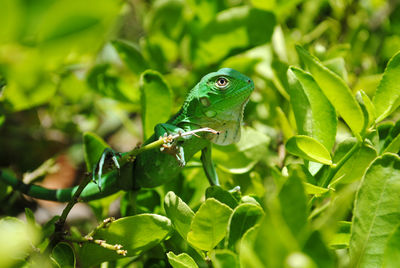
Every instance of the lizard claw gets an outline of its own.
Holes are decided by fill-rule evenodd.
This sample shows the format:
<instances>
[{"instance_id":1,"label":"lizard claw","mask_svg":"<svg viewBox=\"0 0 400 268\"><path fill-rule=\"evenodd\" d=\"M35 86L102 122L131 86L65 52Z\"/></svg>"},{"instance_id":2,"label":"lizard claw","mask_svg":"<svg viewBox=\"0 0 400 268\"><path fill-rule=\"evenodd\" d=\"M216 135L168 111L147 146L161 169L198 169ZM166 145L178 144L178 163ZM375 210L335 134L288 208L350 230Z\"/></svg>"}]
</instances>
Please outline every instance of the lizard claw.
<instances>
[{"instance_id":1,"label":"lizard claw","mask_svg":"<svg viewBox=\"0 0 400 268\"><path fill-rule=\"evenodd\" d=\"M96 166L97 167L93 169L92 174L92 178L93 182L98 184L98 187L101 192L102 182L102 175L104 166L106 161L110 159L109 156L111 156L111 161L113 162L107 162L108 166L107 169L112 169L113 166L117 168L119 176L120 174L120 166L117 158L120 157L120 153L115 152L113 149L109 148L105 148ZM97 170L97 175L96 173Z\"/></svg>"}]
</instances>

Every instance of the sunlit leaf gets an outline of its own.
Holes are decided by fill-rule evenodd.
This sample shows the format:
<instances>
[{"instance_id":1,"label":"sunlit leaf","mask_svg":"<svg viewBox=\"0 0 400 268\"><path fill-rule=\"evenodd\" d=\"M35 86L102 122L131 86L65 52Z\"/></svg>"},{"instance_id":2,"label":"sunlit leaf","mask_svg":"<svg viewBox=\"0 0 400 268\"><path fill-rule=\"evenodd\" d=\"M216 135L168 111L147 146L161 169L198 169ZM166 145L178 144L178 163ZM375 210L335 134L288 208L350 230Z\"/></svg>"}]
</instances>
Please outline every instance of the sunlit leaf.
<instances>
[{"instance_id":1,"label":"sunlit leaf","mask_svg":"<svg viewBox=\"0 0 400 268\"><path fill-rule=\"evenodd\" d=\"M182 253L178 255L176 255L171 251L167 253L168 260L169 262L173 268L197 268L198 266L194 260L186 253Z\"/></svg>"},{"instance_id":2,"label":"sunlit leaf","mask_svg":"<svg viewBox=\"0 0 400 268\"><path fill-rule=\"evenodd\" d=\"M306 160L314 161L320 163L328 165L332 164L331 156L325 147L321 143L314 139L308 136L300 135L296 135L289 139L286 144L286 148L288 152L292 154L300 157Z\"/></svg>"},{"instance_id":3,"label":"sunlit leaf","mask_svg":"<svg viewBox=\"0 0 400 268\"><path fill-rule=\"evenodd\" d=\"M373 102L376 109L376 113L377 117L376 122L380 122L394 111L400 104L400 84L399 80L400 74L400 52L391 58L386 68L383 76L379 84L374 97Z\"/></svg>"},{"instance_id":4,"label":"sunlit leaf","mask_svg":"<svg viewBox=\"0 0 400 268\"><path fill-rule=\"evenodd\" d=\"M163 123L169 119L171 113L172 103L172 95L171 90L164 79L161 74L152 70L148 70L141 74L140 83L141 96L142 110L142 122L143 126L144 140L151 136L154 131L154 127L159 123Z\"/></svg>"},{"instance_id":5,"label":"sunlit leaf","mask_svg":"<svg viewBox=\"0 0 400 268\"><path fill-rule=\"evenodd\" d=\"M390 235L398 226L400 219L400 200L398 197L400 190L400 159L397 155L391 154L384 154L373 162L367 171L356 197L353 215L353 223L350 244L351 267L380 267L382 264L385 247Z\"/></svg>"},{"instance_id":6,"label":"sunlit leaf","mask_svg":"<svg viewBox=\"0 0 400 268\"><path fill-rule=\"evenodd\" d=\"M227 227L232 211L228 206L220 202L213 198L209 198L204 202L196 213L192 221L191 227L191 231L188 233L187 238L188 242L194 246L200 249L208 251L212 250L224 237L226 233Z\"/></svg>"},{"instance_id":7,"label":"sunlit leaf","mask_svg":"<svg viewBox=\"0 0 400 268\"><path fill-rule=\"evenodd\" d=\"M194 216L194 213L187 204L183 201L171 191L166 194L165 199L164 207L167 215L170 219L175 228L182 237L182 238L186 239L189 232L191 223Z\"/></svg>"},{"instance_id":8,"label":"sunlit leaf","mask_svg":"<svg viewBox=\"0 0 400 268\"><path fill-rule=\"evenodd\" d=\"M310 54L303 48L299 46L295 46L300 57L307 66L312 75L322 91L355 134L359 134L363 131L364 123L364 119L362 111L350 89L344 81L336 74L323 65L318 59Z\"/></svg>"},{"instance_id":9,"label":"sunlit leaf","mask_svg":"<svg viewBox=\"0 0 400 268\"><path fill-rule=\"evenodd\" d=\"M298 134L310 136L320 142L329 150L331 150L335 141L337 122L336 112L315 81L313 77L300 69L293 67L290 68L289 76L291 83L291 90L290 88L291 103L296 120Z\"/></svg>"},{"instance_id":10,"label":"sunlit leaf","mask_svg":"<svg viewBox=\"0 0 400 268\"><path fill-rule=\"evenodd\" d=\"M129 257L138 255L144 251L153 247L168 237L172 231L172 226L171 222L168 218L154 214L142 214L140 215L130 216L113 221L105 228L98 230L94 236L94 239L99 239L104 240L109 244L113 245L117 244L122 245L122 250L127 250L126 256ZM103 248L98 245L91 243L85 243L79 250L80 265L83 267L93 266L105 261L109 261L118 259L124 257L124 256L118 254L114 251Z\"/></svg>"}]
</instances>

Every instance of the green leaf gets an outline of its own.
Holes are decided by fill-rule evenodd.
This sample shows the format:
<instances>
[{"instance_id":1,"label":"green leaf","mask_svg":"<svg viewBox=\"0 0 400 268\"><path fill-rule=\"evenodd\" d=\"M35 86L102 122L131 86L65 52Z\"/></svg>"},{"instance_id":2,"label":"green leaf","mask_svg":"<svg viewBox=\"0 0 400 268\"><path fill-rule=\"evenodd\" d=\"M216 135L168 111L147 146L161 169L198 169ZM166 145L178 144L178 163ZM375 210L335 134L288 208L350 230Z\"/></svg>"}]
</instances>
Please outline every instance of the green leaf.
<instances>
[{"instance_id":1,"label":"green leaf","mask_svg":"<svg viewBox=\"0 0 400 268\"><path fill-rule=\"evenodd\" d=\"M399 226L394 230L395 231L389 235L388 241L386 245L384 254L383 265L382 267L389 268L393 268L398 267L400 258L400 226Z\"/></svg>"},{"instance_id":2,"label":"green leaf","mask_svg":"<svg viewBox=\"0 0 400 268\"><path fill-rule=\"evenodd\" d=\"M393 56L388 63L383 76L378 86L374 97L373 98L373 103L375 107L377 117L376 122L380 122L392 113L400 104L400 52L399 52Z\"/></svg>"},{"instance_id":3,"label":"green leaf","mask_svg":"<svg viewBox=\"0 0 400 268\"><path fill-rule=\"evenodd\" d=\"M213 159L217 166L226 172L234 174L242 174L248 172L263 156L264 158L268 151L268 145L270 142L270 138L264 134L250 127L242 128L241 138L239 142L226 146L213 145Z\"/></svg>"},{"instance_id":4,"label":"green leaf","mask_svg":"<svg viewBox=\"0 0 400 268\"><path fill-rule=\"evenodd\" d=\"M226 249L222 249L224 250L215 250L211 255L211 260L214 268L226 268L228 267L231 268L240 268L239 260L237 255L231 251Z\"/></svg>"},{"instance_id":5,"label":"green leaf","mask_svg":"<svg viewBox=\"0 0 400 268\"><path fill-rule=\"evenodd\" d=\"M227 238L225 241L225 247L233 249L238 241L240 240L246 231L257 224L264 214L263 210L260 206L249 203L245 203L236 207L233 212L230 218L228 228Z\"/></svg>"},{"instance_id":6,"label":"green leaf","mask_svg":"<svg viewBox=\"0 0 400 268\"><path fill-rule=\"evenodd\" d=\"M213 198L209 198L202 204L192 220L191 229L187 236L187 241L194 246L200 249L208 251L212 250L224 237L226 233L227 227L232 211L228 206L220 202Z\"/></svg>"},{"instance_id":7,"label":"green leaf","mask_svg":"<svg viewBox=\"0 0 400 268\"><path fill-rule=\"evenodd\" d=\"M36 224L35 217L31 209L30 209L26 207L25 210L25 214L28 225L29 224L33 226Z\"/></svg>"},{"instance_id":8,"label":"green leaf","mask_svg":"<svg viewBox=\"0 0 400 268\"><path fill-rule=\"evenodd\" d=\"M351 222L344 221L340 221L339 224L339 228L338 232L334 234L332 238L329 242L329 245L334 248L349 248L350 237L351 227Z\"/></svg>"},{"instance_id":9,"label":"green leaf","mask_svg":"<svg viewBox=\"0 0 400 268\"><path fill-rule=\"evenodd\" d=\"M59 267L63 268L65 267L69 268L70 267L75 267L76 263L75 256L73 250L69 244L64 242L62 242L57 244L54 248L52 252L52 257Z\"/></svg>"},{"instance_id":10,"label":"green leaf","mask_svg":"<svg viewBox=\"0 0 400 268\"><path fill-rule=\"evenodd\" d=\"M95 66L90 70L86 78L89 86L93 89L98 93L106 97L110 98L126 103L131 103L136 100L136 91L132 88L131 81L129 81L119 74L115 67L108 63L103 63Z\"/></svg>"},{"instance_id":11,"label":"green leaf","mask_svg":"<svg viewBox=\"0 0 400 268\"><path fill-rule=\"evenodd\" d=\"M384 141L383 148L383 153L388 152L394 153L398 153L400 149L400 121L397 121L395 124L390 130L387 136Z\"/></svg>"},{"instance_id":12,"label":"green leaf","mask_svg":"<svg viewBox=\"0 0 400 268\"><path fill-rule=\"evenodd\" d=\"M187 240L187 234L189 233L192 220L195 214L185 202L181 200L178 196L176 196L174 192L171 191L166 194L164 204L164 208L167 215L170 219L175 228L182 237L183 239Z\"/></svg>"},{"instance_id":13,"label":"green leaf","mask_svg":"<svg viewBox=\"0 0 400 268\"><path fill-rule=\"evenodd\" d=\"M316 197L320 196L325 193L329 191L329 189L320 187L306 182L304 182L303 185L304 185L304 189L307 195L308 194L312 194L318 196Z\"/></svg>"},{"instance_id":14,"label":"green leaf","mask_svg":"<svg viewBox=\"0 0 400 268\"><path fill-rule=\"evenodd\" d=\"M125 63L130 70L135 74L139 74L148 68L148 65L139 49L136 45L132 44L127 41L121 40L115 40L111 42L113 43L112 44L117 51L120 57Z\"/></svg>"},{"instance_id":15,"label":"green leaf","mask_svg":"<svg viewBox=\"0 0 400 268\"><path fill-rule=\"evenodd\" d=\"M291 126L285 114L279 106L277 108L276 106L276 111L278 118L278 122L283 135L285 141L292 137L294 135L294 131Z\"/></svg>"},{"instance_id":16,"label":"green leaf","mask_svg":"<svg viewBox=\"0 0 400 268\"><path fill-rule=\"evenodd\" d=\"M303 185L301 179L297 175L293 174L287 179L279 193L278 197L280 204L282 216L294 236L299 239L303 232L307 224L308 209L307 206L307 199L304 193Z\"/></svg>"},{"instance_id":17,"label":"green leaf","mask_svg":"<svg viewBox=\"0 0 400 268\"><path fill-rule=\"evenodd\" d=\"M192 59L195 65L199 67L208 65L219 62L234 50L237 52L269 42L273 33L273 29L276 23L274 13L245 6L241 6L224 10L218 13L215 18L204 27L196 38L192 41L196 47L193 54Z\"/></svg>"},{"instance_id":18,"label":"green leaf","mask_svg":"<svg viewBox=\"0 0 400 268\"><path fill-rule=\"evenodd\" d=\"M214 198L222 203L226 204L227 205L231 208L234 209L238 206L238 202L235 198L230 192L223 189L219 186L211 186L206 189L206 198Z\"/></svg>"},{"instance_id":19,"label":"green leaf","mask_svg":"<svg viewBox=\"0 0 400 268\"><path fill-rule=\"evenodd\" d=\"M375 122L376 115L375 114L375 108L372 102L369 98L367 94L362 90L358 90L356 94L356 98L364 114L365 119L364 117L365 122L364 124L365 128L372 126Z\"/></svg>"},{"instance_id":20,"label":"green leaf","mask_svg":"<svg viewBox=\"0 0 400 268\"><path fill-rule=\"evenodd\" d=\"M331 185L339 183L351 183L360 180L369 166L372 161L376 158L377 154L376 150L371 146L365 143L361 147L354 152L350 159L348 159L335 175L332 181ZM345 140L339 144L337 150L335 151L334 162L335 163L339 162L342 157L357 143L356 139L352 138Z\"/></svg>"},{"instance_id":21,"label":"green leaf","mask_svg":"<svg viewBox=\"0 0 400 268\"><path fill-rule=\"evenodd\" d=\"M198 266L192 257L191 257L186 253L182 253L178 255L176 255L171 251L167 253L168 260L172 267L175 268L197 268Z\"/></svg>"},{"instance_id":22,"label":"green leaf","mask_svg":"<svg viewBox=\"0 0 400 268\"><path fill-rule=\"evenodd\" d=\"M306 242L303 249L303 252L310 256L317 265L317 267L323 267L325 268L336 267L335 264L333 256L330 249L328 248L326 244L323 240L320 233L318 231L314 231L310 236Z\"/></svg>"},{"instance_id":23,"label":"green leaf","mask_svg":"<svg viewBox=\"0 0 400 268\"><path fill-rule=\"evenodd\" d=\"M336 111L329 101L325 96L312 76L300 69L291 66L290 71L288 72L291 84L290 91L290 100L296 120L297 130L300 135L306 135L312 137L323 144L328 150L331 150L335 142L337 123Z\"/></svg>"},{"instance_id":24,"label":"green leaf","mask_svg":"<svg viewBox=\"0 0 400 268\"><path fill-rule=\"evenodd\" d=\"M343 58L341 57L337 58L333 58L323 62L322 64L328 68L330 70L336 74L345 81L347 82L348 78L347 77L347 72L345 62Z\"/></svg>"},{"instance_id":25,"label":"green leaf","mask_svg":"<svg viewBox=\"0 0 400 268\"><path fill-rule=\"evenodd\" d=\"M397 155L391 154L384 154L373 162L367 171L356 196L353 217L353 223L350 244L350 249L351 267L381 267L383 259L384 249L390 235L400 222L400 201L399 197L400 189L400 159Z\"/></svg>"},{"instance_id":26,"label":"green leaf","mask_svg":"<svg viewBox=\"0 0 400 268\"><path fill-rule=\"evenodd\" d=\"M2 98L7 104L11 106L11 110L15 111L19 111L47 103L54 95L57 89L55 84L50 79L47 75L36 73L29 78L30 85L19 80L14 82L13 79L8 80L7 85L4 89L2 93ZM20 77L16 77L15 80L22 78Z\"/></svg>"},{"instance_id":27,"label":"green leaf","mask_svg":"<svg viewBox=\"0 0 400 268\"><path fill-rule=\"evenodd\" d=\"M320 88L353 132L355 134L359 134L363 131L364 123L364 117L362 111L350 89L344 81L336 74L323 65L317 58L308 53L305 49L300 46L296 46L296 49L300 57L307 66Z\"/></svg>"},{"instance_id":28,"label":"green leaf","mask_svg":"<svg viewBox=\"0 0 400 268\"><path fill-rule=\"evenodd\" d=\"M314 139L308 136L300 135L296 135L289 139L286 144L286 148L288 152L292 154L300 157L306 160L314 161L320 163L328 165L332 164L331 156L325 147L321 143Z\"/></svg>"},{"instance_id":29,"label":"green leaf","mask_svg":"<svg viewBox=\"0 0 400 268\"><path fill-rule=\"evenodd\" d=\"M154 131L154 127L159 123L163 123L169 119L171 113L172 103L172 93L169 87L164 79L161 74L156 71L152 70L148 70L141 74L140 81L141 98L142 108L142 119L144 139L145 140L151 136Z\"/></svg>"},{"instance_id":30,"label":"green leaf","mask_svg":"<svg viewBox=\"0 0 400 268\"><path fill-rule=\"evenodd\" d=\"M86 132L83 134L84 150L84 156L87 169L89 172L93 170L96 166L101 156L105 149L109 147L104 141L103 139L94 133L90 132Z\"/></svg>"},{"instance_id":31,"label":"green leaf","mask_svg":"<svg viewBox=\"0 0 400 268\"><path fill-rule=\"evenodd\" d=\"M162 241L168 238L172 231L173 230L171 222L168 218L154 214L143 214L122 218L112 222L105 228L98 230L94 236L94 239L104 240L109 244L113 245L118 244L122 245L122 250L127 250L126 257L136 256L160 243ZM103 262L114 260L124 257L124 256L118 254L114 251L103 248L98 245L91 243L85 243L79 250L80 265L83 267L94 266Z\"/></svg>"}]
</instances>

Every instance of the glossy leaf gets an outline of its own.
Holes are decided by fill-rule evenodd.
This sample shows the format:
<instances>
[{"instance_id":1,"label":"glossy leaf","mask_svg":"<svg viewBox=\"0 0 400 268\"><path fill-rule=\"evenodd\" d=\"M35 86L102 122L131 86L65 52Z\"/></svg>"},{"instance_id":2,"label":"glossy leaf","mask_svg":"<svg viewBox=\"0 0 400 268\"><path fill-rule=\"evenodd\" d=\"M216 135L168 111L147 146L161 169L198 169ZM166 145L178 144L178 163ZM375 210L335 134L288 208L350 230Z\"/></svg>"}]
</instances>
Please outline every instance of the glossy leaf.
<instances>
[{"instance_id":1,"label":"glossy leaf","mask_svg":"<svg viewBox=\"0 0 400 268\"><path fill-rule=\"evenodd\" d=\"M172 226L171 222L168 218L154 214L143 214L139 215L131 216L116 220L111 223L105 228L98 230L94 236L94 239L99 239L104 240L111 245L118 244L122 245L122 249L127 251L126 257L136 256L158 244L169 236L172 231ZM124 256L118 254L114 251L103 248L98 245L90 243L85 243L79 250L80 265L83 267L93 266L102 263L100 262L115 260L124 257Z\"/></svg>"},{"instance_id":2,"label":"glossy leaf","mask_svg":"<svg viewBox=\"0 0 400 268\"><path fill-rule=\"evenodd\" d=\"M227 234L227 238L225 241L225 247L233 249L238 241L240 240L246 231L257 224L264 214L263 210L260 206L249 203L245 203L236 207L233 212L229 220L228 230Z\"/></svg>"},{"instance_id":3,"label":"glossy leaf","mask_svg":"<svg viewBox=\"0 0 400 268\"><path fill-rule=\"evenodd\" d=\"M302 70L291 66L289 76L291 83L290 91L291 103L296 120L297 129L299 134L310 136L320 142L329 150L331 150L335 141L337 124L336 111L329 101L325 96L311 75L308 74Z\"/></svg>"},{"instance_id":4,"label":"glossy leaf","mask_svg":"<svg viewBox=\"0 0 400 268\"><path fill-rule=\"evenodd\" d=\"M209 198L204 202L196 213L192 221L191 227L191 231L188 233L187 238L188 242L194 246L200 249L208 251L212 250L225 236L228 224L232 211L228 206L220 202L213 198Z\"/></svg>"},{"instance_id":5,"label":"glossy leaf","mask_svg":"<svg viewBox=\"0 0 400 268\"><path fill-rule=\"evenodd\" d=\"M164 204L164 208L168 217L172 222L175 228L182 237L182 238L186 240L188 232L190 231L190 226L193 218L195 214L185 202L181 200L178 196L176 196L174 192L171 191L166 194Z\"/></svg>"},{"instance_id":6,"label":"glossy leaf","mask_svg":"<svg viewBox=\"0 0 400 268\"><path fill-rule=\"evenodd\" d=\"M331 165L332 163L331 157L329 153L325 147L321 143L314 139L308 136L300 135L296 135L289 139L286 144L286 148L288 152L292 154L300 157L306 160L314 161L320 163L327 165Z\"/></svg>"},{"instance_id":7,"label":"glossy leaf","mask_svg":"<svg viewBox=\"0 0 400 268\"><path fill-rule=\"evenodd\" d=\"M182 253L178 255L176 255L171 251L167 253L168 260L172 267L175 268L197 268L198 266L191 256L186 253Z\"/></svg>"},{"instance_id":8,"label":"glossy leaf","mask_svg":"<svg viewBox=\"0 0 400 268\"><path fill-rule=\"evenodd\" d=\"M141 74L140 83L141 96L142 110L142 123L143 127L144 139L148 139L154 131L154 127L159 123L164 123L169 119L171 112L172 93L169 87L164 79L161 74L152 70L148 70Z\"/></svg>"},{"instance_id":9,"label":"glossy leaf","mask_svg":"<svg viewBox=\"0 0 400 268\"><path fill-rule=\"evenodd\" d=\"M64 242L57 244L54 248L52 252L52 256L53 260L57 263L58 267L62 268L66 267L67 268L75 267L76 262L75 257L73 250L69 244Z\"/></svg>"},{"instance_id":10,"label":"glossy leaf","mask_svg":"<svg viewBox=\"0 0 400 268\"><path fill-rule=\"evenodd\" d=\"M304 185L304 189L307 194L312 194L318 196L320 196L325 193L329 191L329 189L321 187L305 182Z\"/></svg>"},{"instance_id":11,"label":"glossy leaf","mask_svg":"<svg viewBox=\"0 0 400 268\"><path fill-rule=\"evenodd\" d=\"M276 111L278 118L278 122L280 126L285 142L295 134L285 114L279 106L278 108L277 106Z\"/></svg>"},{"instance_id":12,"label":"glossy leaf","mask_svg":"<svg viewBox=\"0 0 400 268\"><path fill-rule=\"evenodd\" d=\"M382 78L379 84L374 97L373 102L376 109L376 113L377 117L376 122L380 122L393 112L400 104L400 51L397 54L393 56L387 65Z\"/></svg>"},{"instance_id":13,"label":"glossy leaf","mask_svg":"<svg viewBox=\"0 0 400 268\"><path fill-rule=\"evenodd\" d=\"M105 149L109 147L104 141L103 139L94 133L89 132L85 132L83 135L84 149L84 154L86 165L87 171L92 171L96 166L101 156Z\"/></svg>"},{"instance_id":14,"label":"glossy leaf","mask_svg":"<svg viewBox=\"0 0 400 268\"><path fill-rule=\"evenodd\" d=\"M306 65L322 91L355 134L359 134L363 131L364 121L364 117L362 111L350 89L344 81L336 74L323 65L318 59L310 54L303 48L299 46L295 47L301 59Z\"/></svg>"},{"instance_id":15,"label":"glossy leaf","mask_svg":"<svg viewBox=\"0 0 400 268\"><path fill-rule=\"evenodd\" d=\"M356 94L356 98L359 103L361 108L362 108L364 115L365 119L364 117L365 124L364 122L365 127L369 127L373 125L375 122L376 116L375 112L375 108L372 102L368 96L363 90L359 90Z\"/></svg>"},{"instance_id":16,"label":"glossy leaf","mask_svg":"<svg viewBox=\"0 0 400 268\"><path fill-rule=\"evenodd\" d=\"M350 254L352 267L381 267L383 260L384 250L390 235L398 225L400 220L400 200L398 197L400 190L400 159L397 155L391 154L384 154L373 162L367 171L356 197L353 215L353 223L350 244Z\"/></svg>"}]
</instances>

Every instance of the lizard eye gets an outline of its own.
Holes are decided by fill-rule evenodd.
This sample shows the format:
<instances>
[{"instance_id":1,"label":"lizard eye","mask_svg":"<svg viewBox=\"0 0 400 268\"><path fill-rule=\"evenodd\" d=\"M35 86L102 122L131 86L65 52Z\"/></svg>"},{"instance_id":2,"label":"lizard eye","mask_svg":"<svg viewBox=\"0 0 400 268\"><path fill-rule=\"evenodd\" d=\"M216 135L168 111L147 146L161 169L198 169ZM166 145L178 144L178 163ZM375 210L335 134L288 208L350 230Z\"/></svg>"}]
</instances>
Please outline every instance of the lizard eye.
<instances>
[{"instance_id":1,"label":"lizard eye","mask_svg":"<svg viewBox=\"0 0 400 268\"><path fill-rule=\"evenodd\" d=\"M221 77L217 78L217 79L215 83L217 87L221 89L225 89L229 83L229 81L224 77Z\"/></svg>"}]
</instances>

